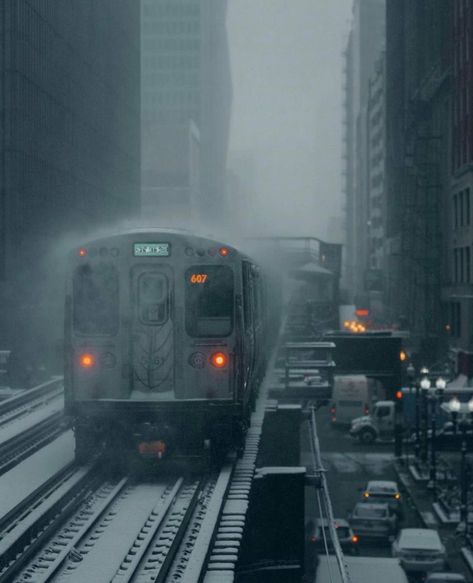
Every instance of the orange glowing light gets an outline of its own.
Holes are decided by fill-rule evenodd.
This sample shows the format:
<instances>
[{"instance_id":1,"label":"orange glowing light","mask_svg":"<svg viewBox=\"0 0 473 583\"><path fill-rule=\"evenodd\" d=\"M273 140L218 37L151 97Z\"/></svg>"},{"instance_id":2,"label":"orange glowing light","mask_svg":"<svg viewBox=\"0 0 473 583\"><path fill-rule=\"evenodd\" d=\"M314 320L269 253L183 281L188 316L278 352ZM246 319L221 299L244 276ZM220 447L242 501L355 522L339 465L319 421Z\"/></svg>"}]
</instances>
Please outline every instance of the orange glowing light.
<instances>
[{"instance_id":1,"label":"orange glowing light","mask_svg":"<svg viewBox=\"0 0 473 583\"><path fill-rule=\"evenodd\" d=\"M210 360L211 364L216 368L222 368L226 366L227 362L227 357L224 353L220 352L218 352L211 355Z\"/></svg>"},{"instance_id":2,"label":"orange glowing light","mask_svg":"<svg viewBox=\"0 0 473 583\"><path fill-rule=\"evenodd\" d=\"M355 310L355 314L359 317L365 317L369 316L369 310L364 308L360 308Z\"/></svg>"},{"instance_id":3,"label":"orange glowing light","mask_svg":"<svg viewBox=\"0 0 473 583\"><path fill-rule=\"evenodd\" d=\"M357 543L359 539L358 536L354 535L351 538L351 539L353 543Z\"/></svg>"},{"instance_id":4,"label":"orange glowing light","mask_svg":"<svg viewBox=\"0 0 473 583\"><path fill-rule=\"evenodd\" d=\"M93 355L88 353L86 353L81 355L79 360L80 364L83 368L90 368L94 366L95 364L95 359Z\"/></svg>"},{"instance_id":5,"label":"orange glowing light","mask_svg":"<svg viewBox=\"0 0 473 583\"><path fill-rule=\"evenodd\" d=\"M81 257L85 257L87 254L87 250L84 248L79 248L78 253L79 256Z\"/></svg>"},{"instance_id":6,"label":"orange glowing light","mask_svg":"<svg viewBox=\"0 0 473 583\"><path fill-rule=\"evenodd\" d=\"M220 247L218 253L219 251L220 256L224 257L228 256L229 252L229 249L226 247Z\"/></svg>"}]
</instances>

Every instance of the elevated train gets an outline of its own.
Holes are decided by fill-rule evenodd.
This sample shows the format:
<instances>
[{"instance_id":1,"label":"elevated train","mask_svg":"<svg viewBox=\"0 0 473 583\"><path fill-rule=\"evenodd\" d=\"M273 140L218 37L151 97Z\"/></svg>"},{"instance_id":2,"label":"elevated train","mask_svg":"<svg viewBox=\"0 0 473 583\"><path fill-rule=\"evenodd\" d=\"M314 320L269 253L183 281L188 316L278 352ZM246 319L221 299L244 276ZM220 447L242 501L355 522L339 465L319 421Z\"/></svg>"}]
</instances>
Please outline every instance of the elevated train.
<instances>
[{"instance_id":1,"label":"elevated train","mask_svg":"<svg viewBox=\"0 0 473 583\"><path fill-rule=\"evenodd\" d=\"M233 247L211 239L171 230L135 230L90 241L73 250L67 282L65 312L65 389L66 411L73 418L77 459L83 462L101 447L120 460L136 454L149 458L198 458L210 451L213 456L219 456L230 449L241 449L260 378L264 371L266 353L267 301L263 272L256 263Z\"/></svg>"}]
</instances>

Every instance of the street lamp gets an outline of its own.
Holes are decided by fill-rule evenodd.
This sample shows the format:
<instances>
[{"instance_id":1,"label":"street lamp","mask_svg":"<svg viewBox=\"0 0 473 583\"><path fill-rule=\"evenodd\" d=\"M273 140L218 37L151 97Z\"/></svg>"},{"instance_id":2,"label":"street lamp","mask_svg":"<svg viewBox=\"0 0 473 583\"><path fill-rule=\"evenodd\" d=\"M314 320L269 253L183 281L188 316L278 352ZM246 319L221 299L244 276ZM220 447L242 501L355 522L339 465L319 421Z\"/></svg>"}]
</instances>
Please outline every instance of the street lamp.
<instances>
[{"instance_id":1,"label":"street lamp","mask_svg":"<svg viewBox=\"0 0 473 583\"><path fill-rule=\"evenodd\" d=\"M427 485L428 488L433 490L434 496L436 496L436 425L437 405L437 401L443 397L443 394L446 387L446 382L442 377L438 377L435 383L435 391L431 390L429 397L431 405L431 445L430 454L431 452L430 464L429 481Z\"/></svg>"},{"instance_id":2,"label":"street lamp","mask_svg":"<svg viewBox=\"0 0 473 583\"><path fill-rule=\"evenodd\" d=\"M457 528L459 532L467 533L468 527L468 483L466 459L467 449L467 435L468 423L464 415L460 421L460 426L462 434L461 454L460 485L461 490L460 503L460 522ZM470 419L473 419L473 398L471 398L464 408L457 397L453 397L448 404L449 409L451 413L455 432L456 434L458 414L461 410L466 408L470 414Z\"/></svg>"},{"instance_id":3,"label":"street lamp","mask_svg":"<svg viewBox=\"0 0 473 583\"><path fill-rule=\"evenodd\" d=\"M427 436L428 428L428 403L427 398L431 383L427 376L425 376L420 380L420 385L422 397L422 446L420 454L421 461L425 463L427 462L428 446L428 434ZM421 373L424 374L427 369L421 369Z\"/></svg>"},{"instance_id":4,"label":"street lamp","mask_svg":"<svg viewBox=\"0 0 473 583\"><path fill-rule=\"evenodd\" d=\"M419 381L416 377L416 373L415 368L411 361L406 369L406 374L411 386L415 389L415 436L414 453L416 461L419 459L420 447L420 402L419 404L420 388Z\"/></svg>"}]
</instances>

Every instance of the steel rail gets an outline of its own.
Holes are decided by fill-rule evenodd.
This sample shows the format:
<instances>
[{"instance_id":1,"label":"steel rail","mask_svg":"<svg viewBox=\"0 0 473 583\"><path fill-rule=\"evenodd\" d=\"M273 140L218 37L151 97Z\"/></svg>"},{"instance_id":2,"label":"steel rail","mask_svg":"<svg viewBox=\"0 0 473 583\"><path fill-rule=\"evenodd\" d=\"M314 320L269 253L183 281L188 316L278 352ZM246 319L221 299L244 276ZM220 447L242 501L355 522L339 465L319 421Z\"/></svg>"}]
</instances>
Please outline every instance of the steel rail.
<instances>
[{"instance_id":1,"label":"steel rail","mask_svg":"<svg viewBox=\"0 0 473 583\"><path fill-rule=\"evenodd\" d=\"M75 470L72 465L60 472L9 513L2 520L4 531L1 536L0 545L0 583L9 583L15 575L25 567L31 558L47 541L83 502L91 492L97 489L104 479L97 466L86 467Z\"/></svg>"},{"instance_id":2,"label":"steel rail","mask_svg":"<svg viewBox=\"0 0 473 583\"><path fill-rule=\"evenodd\" d=\"M68 428L62 411L58 411L34 425L24 432L13 436L0 444L0 476L10 470L16 465L38 450L52 441Z\"/></svg>"},{"instance_id":3,"label":"steel rail","mask_svg":"<svg viewBox=\"0 0 473 583\"><path fill-rule=\"evenodd\" d=\"M60 394L63 383L63 377L55 377L55 378L30 389L26 389L20 393L0 402L0 423L3 423L2 417L21 408L25 405L42 398L52 393ZM8 416L7 421L16 417L16 415Z\"/></svg>"}]
</instances>

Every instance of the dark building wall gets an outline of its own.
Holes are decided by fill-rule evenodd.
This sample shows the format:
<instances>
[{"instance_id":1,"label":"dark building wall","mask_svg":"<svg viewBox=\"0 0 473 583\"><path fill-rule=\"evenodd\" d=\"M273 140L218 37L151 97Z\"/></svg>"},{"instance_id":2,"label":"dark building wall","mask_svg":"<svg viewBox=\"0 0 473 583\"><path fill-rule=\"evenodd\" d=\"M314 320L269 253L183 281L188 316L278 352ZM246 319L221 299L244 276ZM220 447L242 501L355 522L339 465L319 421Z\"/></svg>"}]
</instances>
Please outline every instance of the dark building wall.
<instances>
[{"instance_id":1,"label":"dark building wall","mask_svg":"<svg viewBox=\"0 0 473 583\"><path fill-rule=\"evenodd\" d=\"M0 133L2 238L0 268L3 277L2 294L3 306L9 306L2 314L2 343L19 343L19 336L39 318L44 294L48 295L47 310L56 314L62 310L55 300L62 301L63 275L56 260L61 254L62 240L72 232L82 235L100 225L106 225L137 215L139 200L140 112L139 7L134 0L103 0L99 1L3 0L0 8L1 58L1 104ZM56 279L54 285L59 291L54 301L44 289L52 273ZM51 248L58 253L53 262L48 261ZM17 320L22 313L26 324L18 325Z\"/></svg>"},{"instance_id":2,"label":"dark building wall","mask_svg":"<svg viewBox=\"0 0 473 583\"><path fill-rule=\"evenodd\" d=\"M473 7L470 2L455 0L451 3L453 10L452 21L453 39L451 57L452 90L451 97L451 177L450 190L445 207L445 222L448 226L448 237L444 260L446 265L442 292L445 329L448 335L449 345L459 364L459 371L472 377L473 365L473 178L473 46L472 40L473 24Z\"/></svg>"},{"instance_id":3,"label":"dark building wall","mask_svg":"<svg viewBox=\"0 0 473 583\"><path fill-rule=\"evenodd\" d=\"M441 306L440 302L443 256L446 232L443 219L449 181L450 122L449 118L451 43L451 4L436 0L395 1L388 0L387 4L386 121L387 143L387 243L388 281L387 298L392 310L392 317L411 329L414 339L434 358L438 351L441 334Z\"/></svg>"}]
</instances>

